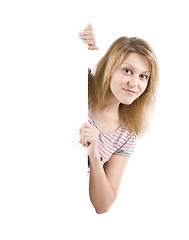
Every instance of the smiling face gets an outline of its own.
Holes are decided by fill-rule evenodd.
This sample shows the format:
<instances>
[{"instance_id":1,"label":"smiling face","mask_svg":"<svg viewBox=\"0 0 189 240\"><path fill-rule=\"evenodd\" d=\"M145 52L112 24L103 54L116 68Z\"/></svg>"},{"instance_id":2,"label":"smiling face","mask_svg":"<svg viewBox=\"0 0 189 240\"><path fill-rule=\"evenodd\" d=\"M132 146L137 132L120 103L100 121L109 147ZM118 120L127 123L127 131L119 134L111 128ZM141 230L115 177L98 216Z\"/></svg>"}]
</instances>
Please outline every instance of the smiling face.
<instances>
[{"instance_id":1,"label":"smiling face","mask_svg":"<svg viewBox=\"0 0 189 240\"><path fill-rule=\"evenodd\" d=\"M113 73L111 77L110 86L111 91L116 99L121 103L127 105L129 105L142 94L145 90L148 84L148 82L150 75L151 69L151 65L148 59L144 56L140 54L133 52L132 52L128 54L126 59L119 65Z\"/></svg>"}]
</instances>

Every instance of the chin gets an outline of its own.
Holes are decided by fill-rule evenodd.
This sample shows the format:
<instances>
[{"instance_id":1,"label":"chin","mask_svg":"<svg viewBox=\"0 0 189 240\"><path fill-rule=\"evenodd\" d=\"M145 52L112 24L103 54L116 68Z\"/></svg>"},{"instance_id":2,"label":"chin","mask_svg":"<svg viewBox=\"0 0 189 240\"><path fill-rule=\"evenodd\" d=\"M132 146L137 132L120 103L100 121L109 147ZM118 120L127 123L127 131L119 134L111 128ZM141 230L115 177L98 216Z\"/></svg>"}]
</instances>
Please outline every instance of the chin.
<instances>
[{"instance_id":1,"label":"chin","mask_svg":"<svg viewBox=\"0 0 189 240\"><path fill-rule=\"evenodd\" d=\"M129 102L129 100L125 101L121 101L120 103L126 105L130 105L134 102L135 98L134 100L130 100Z\"/></svg>"}]
</instances>

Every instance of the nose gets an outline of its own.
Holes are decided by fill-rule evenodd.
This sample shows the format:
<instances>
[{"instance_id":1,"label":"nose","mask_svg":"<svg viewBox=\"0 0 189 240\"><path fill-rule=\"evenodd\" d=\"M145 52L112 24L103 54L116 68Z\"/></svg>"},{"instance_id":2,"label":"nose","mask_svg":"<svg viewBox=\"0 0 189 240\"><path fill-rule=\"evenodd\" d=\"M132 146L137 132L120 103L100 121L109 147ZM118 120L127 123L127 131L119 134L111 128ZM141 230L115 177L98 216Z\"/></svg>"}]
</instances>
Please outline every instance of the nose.
<instances>
[{"instance_id":1,"label":"nose","mask_svg":"<svg viewBox=\"0 0 189 240\"><path fill-rule=\"evenodd\" d=\"M138 83L138 79L137 76L133 75L133 77L132 75L128 83L131 87L137 87Z\"/></svg>"}]
</instances>

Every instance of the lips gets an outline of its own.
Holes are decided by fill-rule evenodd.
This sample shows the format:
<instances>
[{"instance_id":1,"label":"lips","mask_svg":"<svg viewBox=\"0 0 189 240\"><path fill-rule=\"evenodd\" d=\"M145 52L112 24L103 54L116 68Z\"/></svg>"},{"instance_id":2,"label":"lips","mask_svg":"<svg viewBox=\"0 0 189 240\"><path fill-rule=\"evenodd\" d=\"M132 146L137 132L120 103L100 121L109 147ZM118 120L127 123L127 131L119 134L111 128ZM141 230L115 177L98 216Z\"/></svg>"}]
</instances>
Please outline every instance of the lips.
<instances>
[{"instance_id":1,"label":"lips","mask_svg":"<svg viewBox=\"0 0 189 240\"><path fill-rule=\"evenodd\" d=\"M137 92L127 89L122 88L124 89L123 90L132 95L137 93Z\"/></svg>"}]
</instances>

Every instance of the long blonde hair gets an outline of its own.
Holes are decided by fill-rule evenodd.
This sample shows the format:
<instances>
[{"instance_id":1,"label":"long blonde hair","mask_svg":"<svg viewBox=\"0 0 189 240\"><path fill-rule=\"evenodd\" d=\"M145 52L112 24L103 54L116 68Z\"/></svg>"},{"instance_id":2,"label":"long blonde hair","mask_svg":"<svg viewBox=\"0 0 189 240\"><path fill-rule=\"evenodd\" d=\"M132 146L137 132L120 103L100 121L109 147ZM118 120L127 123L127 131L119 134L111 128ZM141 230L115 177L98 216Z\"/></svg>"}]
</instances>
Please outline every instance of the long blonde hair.
<instances>
[{"instance_id":1,"label":"long blonde hair","mask_svg":"<svg viewBox=\"0 0 189 240\"><path fill-rule=\"evenodd\" d=\"M150 114L148 113L152 113L152 108L155 102L156 92L158 84L159 74L158 62L155 54L153 50L149 44L141 38L131 37L122 37L118 39L111 45L106 53L98 63L95 70L95 74L89 73L89 88L88 95L89 105L92 106L104 104L110 92L110 85L111 77L116 68L126 59L129 53L133 52L141 54L147 58L151 64L151 72L147 87L146 88L142 95L137 98L133 103L129 105L125 105L120 102L119 109L119 113L120 119L126 127L128 127L136 136L142 135L147 128L149 120Z\"/></svg>"}]
</instances>

